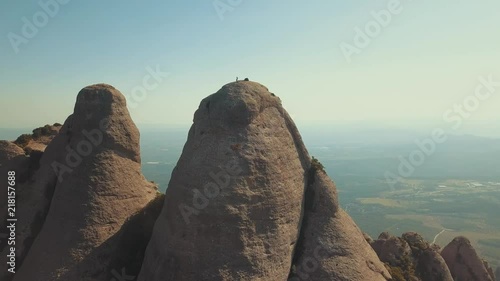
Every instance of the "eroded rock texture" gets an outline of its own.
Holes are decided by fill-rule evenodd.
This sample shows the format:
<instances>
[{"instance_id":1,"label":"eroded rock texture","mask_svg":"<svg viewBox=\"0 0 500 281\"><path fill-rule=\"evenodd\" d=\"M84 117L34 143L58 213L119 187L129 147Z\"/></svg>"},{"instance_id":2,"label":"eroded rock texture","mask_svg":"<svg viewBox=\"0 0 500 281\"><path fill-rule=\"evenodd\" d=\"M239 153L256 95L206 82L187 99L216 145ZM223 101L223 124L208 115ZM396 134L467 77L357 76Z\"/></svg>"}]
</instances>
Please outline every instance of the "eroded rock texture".
<instances>
[{"instance_id":1,"label":"eroded rock texture","mask_svg":"<svg viewBox=\"0 0 500 281\"><path fill-rule=\"evenodd\" d=\"M36 280L110 280L109 274L111 259L118 243L120 230L128 218L144 209L157 195L156 187L145 180L141 172L139 144L139 132L129 115L123 95L110 85L100 84L83 88L78 95L73 115L69 116L61 130L46 149L41 160L41 165L32 188L36 193L46 194L49 189L54 193L50 198L50 208L21 268L14 278L15 281Z\"/></svg>"},{"instance_id":2,"label":"eroded rock texture","mask_svg":"<svg viewBox=\"0 0 500 281\"><path fill-rule=\"evenodd\" d=\"M492 271L478 255L468 239L460 236L456 238L443 248L441 254L445 260L455 280L472 281L493 281L496 279L492 275Z\"/></svg>"},{"instance_id":3,"label":"eroded rock texture","mask_svg":"<svg viewBox=\"0 0 500 281\"><path fill-rule=\"evenodd\" d=\"M143 281L192 280L288 280L294 261L300 265L319 246L324 247L317 271L310 274L310 280L322 280L326 276L332 280L362 280L366 276L385 281L388 274L360 231L345 212L339 209L333 184L324 173L310 175L311 159L292 120L283 108L279 99L265 87L255 82L241 81L228 84L216 93L204 99L195 114L194 121L181 157L173 173L166 195L165 206L156 224L139 279ZM359 267L347 267L349 261ZM307 208L312 201L314 211ZM308 190L317 196L307 196ZM314 223L325 223L315 227Z\"/></svg>"}]
</instances>

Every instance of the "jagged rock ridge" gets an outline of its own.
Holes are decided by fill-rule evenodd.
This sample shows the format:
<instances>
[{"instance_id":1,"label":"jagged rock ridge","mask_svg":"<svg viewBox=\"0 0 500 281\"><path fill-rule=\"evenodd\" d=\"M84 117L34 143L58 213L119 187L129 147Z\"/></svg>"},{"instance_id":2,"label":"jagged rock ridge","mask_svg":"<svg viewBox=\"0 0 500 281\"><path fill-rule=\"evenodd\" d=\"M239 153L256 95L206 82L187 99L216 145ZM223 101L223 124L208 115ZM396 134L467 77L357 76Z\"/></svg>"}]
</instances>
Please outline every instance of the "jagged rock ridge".
<instances>
[{"instance_id":1,"label":"jagged rock ridge","mask_svg":"<svg viewBox=\"0 0 500 281\"><path fill-rule=\"evenodd\" d=\"M368 237L366 241L370 240L373 248L390 271L394 281L403 281L407 280L418 281L454 281L458 280L471 281L495 281L495 277L493 271L486 261L480 258L470 243L470 241L463 237L457 237L441 250L439 246L435 244L431 244L423 239L419 234L412 232L404 233L401 238L393 236L386 232L383 232L376 241Z\"/></svg>"},{"instance_id":2,"label":"jagged rock ridge","mask_svg":"<svg viewBox=\"0 0 500 281\"><path fill-rule=\"evenodd\" d=\"M444 280L495 280L493 270L479 257L466 238L458 237L441 251L436 245L431 245L415 233L405 233L401 239L384 233L375 241L361 231L350 217L339 207L336 187L317 160L310 157L292 120L281 105L281 100L257 82L241 81L226 85L218 92L204 99L196 113L182 156L174 171L166 196L160 195L152 184L146 181L140 170L139 133L129 116L124 97L113 87L103 84L86 87L78 95L74 113L63 124L48 125L33 130L33 134L20 136L15 142L0 141L0 173L13 169L19 172L17 250L19 271L14 281L42 280L57 281L81 280L106 281L115 279L125 269L128 277L140 274L139 280L341 280L345 281L378 280ZM2 242L0 262L6 257L6 244ZM12 275L0 275L1 281L11 281ZM0 207L4 216L5 206L2 193Z\"/></svg>"},{"instance_id":3,"label":"jagged rock ridge","mask_svg":"<svg viewBox=\"0 0 500 281\"><path fill-rule=\"evenodd\" d=\"M439 250L435 245L431 245L422 238L419 234L413 232L403 233L401 238L393 236L388 233L382 233L379 238L371 243L372 246L379 257L387 266L392 276L394 281L403 281L407 280L422 281L453 281L451 274L444 260L439 254Z\"/></svg>"}]
</instances>

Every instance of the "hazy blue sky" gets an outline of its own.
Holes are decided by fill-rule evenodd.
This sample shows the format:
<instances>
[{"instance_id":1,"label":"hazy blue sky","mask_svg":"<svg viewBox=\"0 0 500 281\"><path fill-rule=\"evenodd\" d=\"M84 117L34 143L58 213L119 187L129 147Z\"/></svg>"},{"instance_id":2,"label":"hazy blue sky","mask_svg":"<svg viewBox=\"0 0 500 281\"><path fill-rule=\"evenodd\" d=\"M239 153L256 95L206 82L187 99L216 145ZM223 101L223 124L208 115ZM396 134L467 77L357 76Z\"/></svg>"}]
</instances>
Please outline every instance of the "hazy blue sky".
<instances>
[{"instance_id":1,"label":"hazy blue sky","mask_svg":"<svg viewBox=\"0 0 500 281\"><path fill-rule=\"evenodd\" d=\"M298 123L358 121L381 124L408 124L409 128L415 121L439 125L443 123L442 114L474 93L479 76L493 75L495 81L500 81L500 2L496 0L468 1L419 1L401 0L398 10L366 47L360 48L348 63L340 47L343 42L354 46L355 27L363 29L374 18L371 12L386 9L390 1L273 1L269 0L171 1L70 1L66 4L58 4L58 9L44 25L43 10L38 1L8 1L0 2L0 59L1 65L0 128L38 126L47 123L62 122L72 112L77 92L86 85L103 82L112 84L130 99L134 88L142 85L149 68L171 73L158 86L148 92L147 98L139 102L135 99L130 110L136 123L189 124L200 100L237 76L260 82L282 98L285 106ZM475 122L498 123L500 119L500 86L495 94L481 102L464 122L470 124ZM24 17L31 23L37 20L40 27L31 39L23 35ZM24 36L24 43L11 43L13 36ZM231 10L218 13L215 6L222 8L231 6Z\"/></svg>"}]
</instances>

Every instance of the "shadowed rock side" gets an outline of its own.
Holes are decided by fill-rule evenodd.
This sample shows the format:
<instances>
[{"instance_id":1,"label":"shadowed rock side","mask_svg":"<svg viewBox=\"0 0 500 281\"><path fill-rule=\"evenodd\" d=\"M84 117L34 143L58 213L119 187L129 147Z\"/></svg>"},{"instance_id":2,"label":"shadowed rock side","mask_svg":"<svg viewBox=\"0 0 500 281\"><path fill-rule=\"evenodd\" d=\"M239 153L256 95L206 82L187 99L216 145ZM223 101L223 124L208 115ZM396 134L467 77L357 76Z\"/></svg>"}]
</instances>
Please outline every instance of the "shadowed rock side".
<instances>
[{"instance_id":1,"label":"shadowed rock side","mask_svg":"<svg viewBox=\"0 0 500 281\"><path fill-rule=\"evenodd\" d=\"M486 260L483 260L483 263L488 272L488 273L492 279L494 281L496 280L495 276L495 272L494 274L493 269Z\"/></svg>"},{"instance_id":2,"label":"shadowed rock side","mask_svg":"<svg viewBox=\"0 0 500 281\"><path fill-rule=\"evenodd\" d=\"M497 267L496 271L495 272L495 276L496 280L500 280L500 267Z\"/></svg>"},{"instance_id":3,"label":"shadowed rock side","mask_svg":"<svg viewBox=\"0 0 500 281\"><path fill-rule=\"evenodd\" d=\"M25 155L24 150L15 144L9 141L0 141L0 174L6 178L9 171L14 171L19 176L26 173L29 166L29 159ZM5 233L5 226L7 211L7 195L8 183L5 178L1 182L0 203L0 227L1 225L0 233ZM7 245L7 239L0 239L0 251L3 251ZM1 256L0 261L6 262L6 254Z\"/></svg>"},{"instance_id":4,"label":"shadowed rock side","mask_svg":"<svg viewBox=\"0 0 500 281\"><path fill-rule=\"evenodd\" d=\"M311 170L309 185L306 190L304 207L305 211L302 226L302 233L296 250L295 257L289 280L293 281L306 280L336 280L340 281L389 280L391 276L386 269L366 240L364 235L347 213L339 208L336 189L335 185L322 169L317 167L319 163L314 161Z\"/></svg>"},{"instance_id":5,"label":"shadowed rock side","mask_svg":"<svg viewBox=\"0 0 500 281\"><path fill-rule=\"evenodd\" d=\"M468 239L460 236L456 238L445 247L443 249L441 253L447 264L455 280L466 281L494 281L495 279L491 271L481 258L480 258Z\"/></svg>"},{"instance_id":6,"label":"shadowed rock side","mask_svg":"<svg viewBox=\"0 0 500 281\"><path fill-rule=\"evenodd\" d=\"M292 266L292 261L301 230L305 188L308 184L311 161L295 125L281 105L281 101L258 83L242 81L226 85L216 93L204 99L195 114L194 121L180 159L174 171L166 193L165 205L155 227L138 280L143 281L191 280L287 280ZM381 272L385 271L359 230L345 213L339 212L334 222L348 225L327 228L341 233L318 233L322 229L310 227L305 229L308 234L326 237L320 241L332 255L323 263L329 267L325 269L332 281L335 276L330 263L337 260L333 255L340 253L352 258L351 262L365 261L365 257L355 258L356 250L353 244L343 245L332 245L348 237L359 243L359 253L375 258L372 264L363 264L350 280L364 280L363 275L370 265ZM332 193L329 201L317 207L333 214L337 211L327 206L337 205L336 196ZM313 252L317 244L306 236L303 253ZM318 193L335 190L327 185L314 186ZM369 269L370 276L378 276L374 280L386 280ZM324 219L312 216L311 221ZM308 280L326 280L314 277ZM304 222L310 214L306 212ZM329 240L330 235L336 236Z\"/></svg>"},{"instance_id":7,"label":"shadowed rock side","mask_svg":"<svg viewBox=\"0 0 500 281\"><path fill-rule=\"evenodd\" d=\"M8 171L14 171L16 174L16 217L18 220L16 223L16 265L18 269L21 266L34 238L40 230L48 210L53 189L47 185L35 187L35 178L39 170L45 170L41 174L43 177L51 172L41 168L43 166L41 159L47 144L56 136L61 126L54 126L46 125L43 134L23 135L18 138L15 142L4 141L0 141L0 173L6 176ZM0 193L0 216L2 228L6 221L7 209L7 192ZM6 264L8 255L10 252L6 239L2 239L0 243L0 263ZM0 280L7 281L12 280L13 275L3 270L0 274ZM2 183L3 190L7 190L6 182ZM34 130L34 134L42 131L40 128Z\"/></svg>"},{"instance_id":8,"label":"shadowed rock side","mask_svg":"<svg viewBox=\"0 0 500 281\"><path fill-rule=\"evenodd\" d=\"M139 212L128 218L118 233L106 241L107 244L113 244L114 250L110 260L107 272L109 276L104 280L114 280L121 281L120 278L125 279L122 281L129 281L134 280L139 273L143 262L146 248L150 240L155 222L161 212L165 199L164 194L158 193L155 199L153 200ZM127 276L126 278L122 272Z\"/></svg>"},{"instance_id":9,"label":"shadowed rock side","mask_svg":"<svg viewBox=\"0 0 500 281\"><path fill-rule=\"evenodd\" d=\"M41 161L41 168L37 174L34 189L41 192L48 189L54 189L49 211L40 232L36 238L22 266L14 279L15 281L38 280L102 280L108 281L110 261L116 245L111 238L115 237L127 218L143 209L156 195L157 191L153 185L145 180L140 169L139 132L130 118L123 95L117 90L108 85L100 84L83 88L78 95L74 113L66 121L60 132L48 146Z\"/></svg>"},{"instance_id":10,"label":"shadowed rock side","mask_svg":"<svg viewBox=\"0 0 500 281\"><path fill-rule=\"evenodd\" d=\"M0 171L1 175L6 176L9 171L15 171L19 175L24 174L29 166L29 159L25 155L24 150L15 144L9 141L0 141ZM2 225L4 224L5 218L4 220L7 210L7 181L3 180L2 179L1 184L2 190L6 192L0 192L0 217Z\"/></svg>"},{"instance_id":11,"label":"shadowed rock side","mask_svg":"<svg viewBox=\"0 0 500 281\"><path fill-rule=\"evenodd\" d=\"M46 126L33 130L35 134L25 134L21 136L14 142L4 140L0 141L0 173L7 176L7 172L11 171L15 172L16 181L15 181L19 188L16 190L18 199L20 194L28 189L23 187L26 183L31 183L33 176L40 166L40 160L46 147L58 133L61 126L54 126L46 125ZM0 216L2 223L6 220L3 219L6 214L7 196L7 192L0 192ZM7 190L7 182L2 182L2 190Z\"/></svg>"}]
</instances>

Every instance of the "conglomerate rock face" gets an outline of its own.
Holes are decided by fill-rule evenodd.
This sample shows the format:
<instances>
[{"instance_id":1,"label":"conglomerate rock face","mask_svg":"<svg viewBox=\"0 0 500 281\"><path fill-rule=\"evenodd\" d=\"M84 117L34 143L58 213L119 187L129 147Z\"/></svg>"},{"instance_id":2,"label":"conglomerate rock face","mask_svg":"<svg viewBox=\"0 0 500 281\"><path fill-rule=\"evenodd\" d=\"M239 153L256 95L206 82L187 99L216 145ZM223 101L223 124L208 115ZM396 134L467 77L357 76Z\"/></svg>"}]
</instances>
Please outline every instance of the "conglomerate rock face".
<instances>
[{"instance_id":1,"label":"conglomerate rock face","mask_svg":"<svg viewBox=\"0 0 500 281\"><path fill-rule=\"evenodd\" d=\"M451 274L444 260L440 255L437 247L426 242L418 233L412 232L404 233L401 238L393 236L384 231L379 238L371 243L372 246L382 262L386 263L392 276L394 281L414 280L415 281L453 281Z\"/></svg>"},{"instance_id":2,"label":"conglomerate rock face","mask_svg":"<svg viewBox=\"0 0 500 281\"><path fill-rule=\"evenodd\" d=\"M294 246L299 234L302 199L305 184L304 174L308 164L305 149L296 146L300 144L290 131L287 118L278 98L271 95L264 86L251 82L240 82L227 85L218 92L203 100L195 114L194 121L180 159L173 173L166 195L165 207L156 224L139 279L151 281L162 280L285 280L289 272Z\"/></svg>"},{"instance_id":3,"label":"conglomerate rock face","mask_svg":"<svg viewBox=\"0 0 500 281\"><path fill-rule=\"evenodd\" d=\"M326 267L308 280L320 280L327 275L334 281L336 268L341 271L340 276L347 273L347 263L351 261L361 265L359 269L351 269L351 280L363 280L362 276L367 272L377 280L386 280L387 272L365 240L363 235L348 216L339 209L333 184L328 182L325 175L320 175L317 183L311 189L329 196L315 207L320 211L327 211L326 216L305 211L307 186L312 185L309 178L311 159L292 120L283 108L280 100L265 87L257 83L245 81L228 84L216 93L204 99L195 114L186 145L174 171L167 191L164 209L156 224L139 277L140 281L192 280L286 280L290 277L294 260L301 263L309 253L314 252L318 242L313 236L324 237L319 241L325 248L322 264ZM323 229L303 224L308 218L312 221L325 221L328 225ZM338 233L320 233L329 229ZM346 244L348 238L356 242ZM358 253L369 257L356 257ZM305 234L300 235L303 227ZM296 249L300 243L301 250Z\"/></svg>"},{"instance_id":4,"label":"conglomerate rock face","mask_svg":"<svg viewBox=\"0 0 500 281\"><path fill-rule=\"evenodd\" d=\"M139 132L129 116L125 99L119 91L109 85L99 84L83 88L78 95L74 113L67 120L59 133L46 149L41 160L41 166L31 190L40 195L50 190L54 194L45 200L50 200L50 209L40 223L43 224L32 245L19 271L15 276L14 281L37 280L109 280L109 258L115 250L118 232L128 218L140 211L156 197L157 192L155 186L145 180L141 172L139 145Z\"/></svg>"},{"instance_id":5,"label":"conglomerate rock face","mask_svg":"<svg viewBox=\"0 0 500 281\"><path fill-rule=\"evenodd\" d=\"M296 250L293 268L289 280L297 281L302 280L337 280L348 281L377 280L389 280L391 276L386 269L366 240L365 236L347 213L339 207L335 185L322 169L319 163L313 160L309 176L309 185L306 189L304 209L304 219L302 223L302 232Z\"/></svg>"},{"instance_id":6,"label":"conglomerate rock face","mask_svg":"<svg viewBox=\"0 0 500 281\"><path fill-rule=\"evenodd\" d=\"M453 281L452 276L444 260L435 247L423 239L423 238L420 234L413 232L407 232L402 235L402 237L409 245L412 251L412 256L414 261L416 274L421 280L438 281Z\"/></svg>"},{"instance_id":7,"label":"conglomerate rock face","mask_svg":"<svg viewBox=\"0 0 500 281\"><path fill-rule=\"evenodd\" d=\"M452 275L455 280L473 281L493 281L496 279L492 275L492 271L486 263L480 258L468 239L464 237L459 236L449 243L441 252L441 254L445 260L450 270Z\"/></svg>"}]
</instances>

